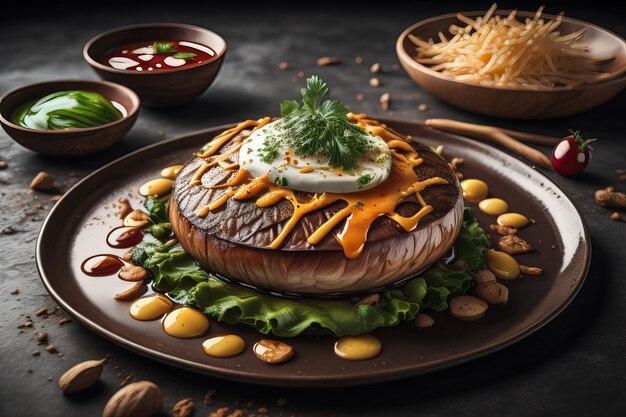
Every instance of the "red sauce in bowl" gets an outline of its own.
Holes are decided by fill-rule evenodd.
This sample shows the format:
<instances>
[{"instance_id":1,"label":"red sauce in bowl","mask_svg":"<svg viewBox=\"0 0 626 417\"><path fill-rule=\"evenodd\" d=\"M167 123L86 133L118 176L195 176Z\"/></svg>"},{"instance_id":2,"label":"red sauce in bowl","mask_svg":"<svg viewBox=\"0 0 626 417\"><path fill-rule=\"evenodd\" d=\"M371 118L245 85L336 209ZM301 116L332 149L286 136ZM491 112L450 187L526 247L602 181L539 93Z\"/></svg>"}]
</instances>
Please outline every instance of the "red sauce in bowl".
<instances>
[{"instance_id":1,"label":"red sauce in bowl","mask_svg":"<svg viewBox=\"0 0 626 417\"><path fill-rule=\"evenodd\" d=\"M158 41L152 42L144 41L121 45L111 50L100 60L103 64L116 69L141 72L165 71L196 66L214 60L218 54L208 46L188 41Z\"/></svg>"}]
</instances>

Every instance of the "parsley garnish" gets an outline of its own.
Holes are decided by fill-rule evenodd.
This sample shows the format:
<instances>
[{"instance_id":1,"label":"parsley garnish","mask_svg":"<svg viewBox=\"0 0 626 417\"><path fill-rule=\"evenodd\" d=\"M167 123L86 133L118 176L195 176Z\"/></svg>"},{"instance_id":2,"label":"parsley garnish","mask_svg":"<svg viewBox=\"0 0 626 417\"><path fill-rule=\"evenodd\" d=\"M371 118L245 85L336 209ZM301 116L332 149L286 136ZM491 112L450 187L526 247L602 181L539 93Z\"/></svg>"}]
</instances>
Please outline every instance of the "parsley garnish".
<instances>
[{"instance_id":1,"label":"parsley garnish","mask_svg":"<svg viewBox=\"0 0 626 417\"><path fill-rule=\"evenodd\" d=\"M284 177L277 177L274 182L277 186L284 187L288 185L288 182L286 178Z\"/></svg>"},{"instance_id":2,"label":"parsley garnish","mask_svg":"<svg viewBox=\"0 0 626 417\"><path fill-rule=\"evenodd\" d=\"M259 149L258 154L260 156L260 160L265 163L270 164L278 157L280 144L277 135L272 135L265 138L263 142L263 147Z\"/></svg>"},{"instance_id":3,"label":"parsley garnish","mask_svg":"<svg viewBox=\"0 0 626 417\"><path fill-rule=\"evenodd\" d=\"M301 104L294 100L289 100L281 102L281 113L283 117L280 123L287 133L287 143L298 156L324 155L328 158L330 166L350 170L355 168L358 160L367 150L371 149L371 140L365 131L348 120L347 115L349 108L338 100L322 100L329 91L326 85L318 76L312 76L306 80L306 88L301 89L302 97Z\"/></svg>"},{"instance_id":4,"label":"parsley garnish","mask_svg":"<svg viewBox=\"0 0 626 417\"><path fill-rule=\"evenodd\" d=\"M178 52L172 56L175 58L180 59L191 59L196 57L197 56L195 53L187 52Z\"/></svg>"},{"instance_id":5,"label":"parsley garnish","mask_svg":"<svg viewBox=\"0 0 626 417\"><path fill-rule=\"evenodd\" d=\"M173 43L165 42L154 42L152 46L155 51L156 54L166 54L174 51L172 50L174 45Z\"/></svg>"},{"instance_id":6,"label":"parsley garnish","mask_svg":"<svg viewBox=\"0 0 626 417\"><path fill-rule=\"evenodd\" d=\"M355 207L360 208L364 206L365 205L362 201L358 201L355 203Z\"/></svg>"},{"instance_id":7,"label":"parsley garnish","mask_svg":"<svg viewBox=\"0 0 626 417\"><path fill-rule=\"evenodd\" d=\"M374 178L375 177L371 174L364 174L359 177L358 177L356 181L358 185L359 190L360 189L371 182Z\"/></svg>"}]
</instances>

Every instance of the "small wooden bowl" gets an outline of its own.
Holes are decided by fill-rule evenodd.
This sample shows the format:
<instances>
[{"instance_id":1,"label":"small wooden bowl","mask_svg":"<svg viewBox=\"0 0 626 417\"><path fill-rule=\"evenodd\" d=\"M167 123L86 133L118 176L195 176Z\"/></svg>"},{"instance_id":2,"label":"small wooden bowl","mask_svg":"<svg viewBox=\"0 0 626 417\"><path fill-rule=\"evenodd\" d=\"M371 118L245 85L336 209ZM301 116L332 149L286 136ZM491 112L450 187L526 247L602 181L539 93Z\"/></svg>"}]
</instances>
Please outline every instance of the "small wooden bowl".
<instances>
[{"instance_id":1,"label":"small wooden bowl","mask_svg":"<svg viewBox=\"0 0 626 417\"><path fill-rule=\"evenodd\" d=\"M0 98L0 123L6 132L16 141L26 148L41 154L54 156L75 157L96 153L109 147L124 137L136 121L140 105L139 97L131 90L123 86L108 82L99 81L62 80L37 83L19 87L8 92ZM90 128L55 130L39 130L22 127L12 122L12 116L18 107L29 101L38 99L52 93L66 90L84 90L98 93L110 100L121 104L125 109L127 114L120 119L110 123Z\"/></svg>"},{"instance_id":2,"label":"small wooden bowl","mask_svg":"<svg viewBox=\"0 0 626 417\"><path fill-rule=\"evenodd\" d=\"M83 57L101 78L124 85L134 90L141 97L143 105L155 107L174 107L189 102L204 92L214 81L222 64L227 48L226 41L219 35L209 30L199 27L185 24L167 23L153 23L120 27L98 35L87 42L83 50ZM144 41L153 42L157 40L183 40L197 43L208 46L216 52L216 58L195 66L148 72L140 72L116 69L102 63L103 56L113 48L126 44Z\"/></svg>"},{"instance_id":3,"label":"small wooden bowl","mask_svg":"<svg viewBox=\"0 0 626 417\"><path fill-rule=\"evenodd\" d=\"M605 56L611 52L616 57L607 69L613 78L594 84L586 84L575 88L559 87L550 88L546 87L536 90L487 86L457 80L433 70L415 61L416 51L415 46L408 37L409 33L426 40L430 38L438 39L438 31L448 34L448 29L451 24L463 25L456 17L456 13L438 16L418 22L405 30L399 37L396 44L396 52L403 67L410 77L425 90L442 100L460 108L488 116L517 119L548 119L572 115L599 106L615 96L626 86L626 42L619 36L598 26L578 20L565 17L558 30L564 35L585 28L581 42L589 46L591 54ZM463 12L468 17L483 16L487 11ZM534 12L518 12L516 16L524 18L534 16ZM495 14L507 16L511 11L500 10ZM555 15L543 14L544 19L555 19Z\"/></svg>"}]
</instances>

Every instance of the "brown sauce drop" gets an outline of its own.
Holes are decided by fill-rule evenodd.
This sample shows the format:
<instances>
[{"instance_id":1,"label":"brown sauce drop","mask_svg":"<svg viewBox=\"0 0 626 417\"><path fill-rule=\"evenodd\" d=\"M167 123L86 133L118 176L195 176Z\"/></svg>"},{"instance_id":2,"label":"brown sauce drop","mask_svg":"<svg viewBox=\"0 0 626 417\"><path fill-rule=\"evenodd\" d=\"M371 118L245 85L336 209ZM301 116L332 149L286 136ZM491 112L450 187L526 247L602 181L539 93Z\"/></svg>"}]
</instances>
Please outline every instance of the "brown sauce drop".
<instances>
[{"instance_id":1,"label":"brown sauce drop","mask_svg":"<svg viewBox=\"0 0 626 417\"><path fill-rule=\"evenodd\" d=\"M138 244L143 240L143 234L140 228L137 227L121 226L111 230L106 237L106 241L109 246L116 249L123 248L129 248Z\"/></svg>"},{"instance_id":2,"label":"brown sauce drop","mask_svg":"<svg viewBox=\"0 0 626 417\"><path fill-rule=\"evenodd\" d=\"M116 274L124 265L122 259L115 255L109 254L100 254L89 257L82 262L81 267L82 272L90 276L107 276Z\"/></svg>"}]
</instances>

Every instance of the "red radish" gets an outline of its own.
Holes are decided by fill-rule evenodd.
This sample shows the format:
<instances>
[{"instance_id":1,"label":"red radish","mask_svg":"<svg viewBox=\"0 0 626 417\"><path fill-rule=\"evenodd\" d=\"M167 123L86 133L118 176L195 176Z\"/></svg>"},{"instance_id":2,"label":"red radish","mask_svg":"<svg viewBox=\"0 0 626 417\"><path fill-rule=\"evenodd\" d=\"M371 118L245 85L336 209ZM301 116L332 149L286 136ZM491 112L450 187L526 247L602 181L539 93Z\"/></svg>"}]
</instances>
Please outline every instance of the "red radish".
<instances>
[{"instance_id":1,"label":"red radish","mask_svg":"<svg viewBox=\"0 0 626 417\"><path fill-rule=\"evenodd\" d=\"M583 139L579 131L569 131L573 134L566 137L554 148L551 159L554 170L558 173L564 176L572 176L577 174L584 170L588 163L590 158L590 152L594 150L589 144L598 139Z\"/></svg>"}]
</instances>

